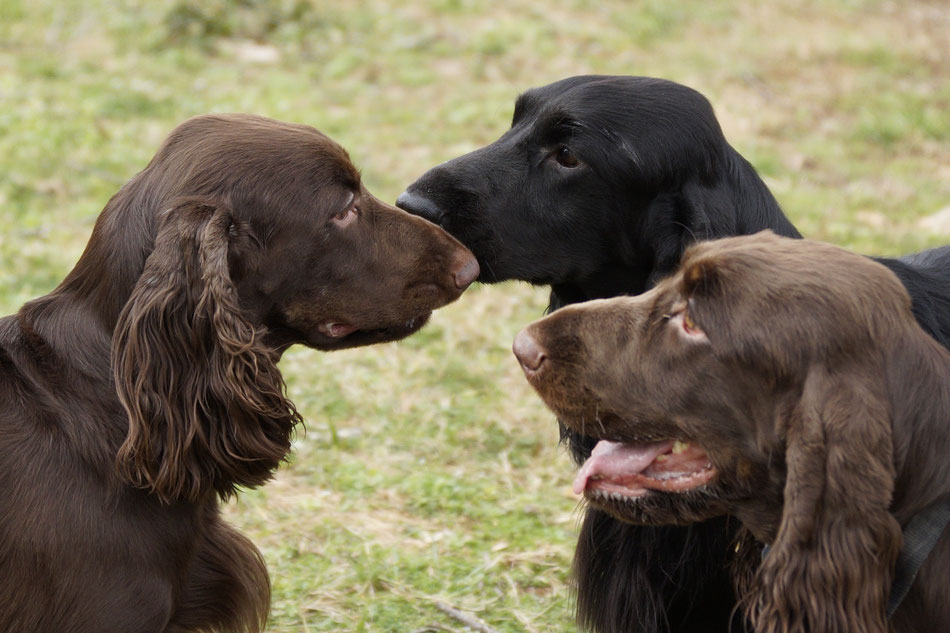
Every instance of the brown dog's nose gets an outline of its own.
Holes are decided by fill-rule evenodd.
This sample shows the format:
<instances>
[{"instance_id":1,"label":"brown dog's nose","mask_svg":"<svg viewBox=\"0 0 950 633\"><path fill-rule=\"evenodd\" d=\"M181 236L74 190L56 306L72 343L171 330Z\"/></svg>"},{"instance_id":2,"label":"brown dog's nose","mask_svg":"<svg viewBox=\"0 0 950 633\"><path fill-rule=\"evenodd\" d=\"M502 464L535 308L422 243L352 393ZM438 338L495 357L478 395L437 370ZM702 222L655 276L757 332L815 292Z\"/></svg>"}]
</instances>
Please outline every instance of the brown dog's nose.
<instances>
[{"instance_id":1,"label":"brown dog's nose","mask_svg":"<svg viewBox=\"0 0 950 633\"><path fill-rule=\"evenodd\" d=\"M460 289L465 289L477 278L480 272L480 268L475 258L470 255L463 259L461 266L453 272L453 275L456 287Z\"/></svg>"},{"instance_id":2,"label":"brown dog's nose","mask_svg":"<svg viewBox=\"0 0 950 633\"><path fill-rule=\"evenodd\" d=\"M513 352L525 370L535 371L539 368L546 357L536 340L524 329L515 337L512 348Z\"/></svg>"}]
</instances>

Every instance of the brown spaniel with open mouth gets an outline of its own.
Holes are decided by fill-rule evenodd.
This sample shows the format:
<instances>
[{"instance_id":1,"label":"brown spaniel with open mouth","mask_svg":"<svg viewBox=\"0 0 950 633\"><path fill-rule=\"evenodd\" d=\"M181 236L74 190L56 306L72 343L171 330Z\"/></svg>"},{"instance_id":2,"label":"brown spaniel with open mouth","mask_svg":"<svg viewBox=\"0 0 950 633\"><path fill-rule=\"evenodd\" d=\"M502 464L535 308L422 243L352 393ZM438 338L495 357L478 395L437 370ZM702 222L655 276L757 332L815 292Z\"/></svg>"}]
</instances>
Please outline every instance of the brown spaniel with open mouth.
<instances>
[{"instance_id":1,"label":"brown spaniel with open mouth","mask_svg":"<svg viewBox=\"0 0 950 633\"><path fill-rule=\"evenodd\" d=\"M255 633L263 629L271 594L267 572L258 549L220 517L219 500L267 481L291 449L291 434L300 419L276 364L284 350L297 343L325 350L399 339L421 328L431 311L456 299L479 274L473 254L438 227L375 199L361 183L359 172L341 147L313 128L245 114L195 117L173 131L148 166L113 196L99 217L86 249L74 269L56 289L0 320L0 629L4 633Z\"/></svg>"},{"instance_id":2,"label":"brown spaniel with open mouth","mask_svg":"<svg viewBox=\"0 0 950 633\"><path fill-rule=\"evenodd\" d=\"M778 237L765 233L698 244L687 251L678 272L644 295L595 301L566 307L528 326L515 340L514 349L528 379L559 418L578 432L601 439L589 460L580 468L574 487L591 504L624 521L641 524L688 524L724 514L739 518L746 530L734 548L734 574L743 607L756 633L870 633L950 630L950 530L945 531L950 493L950 353L926 334L914 320L907 291L885 266L827 244Z\"/></svg>"}]
</instances>

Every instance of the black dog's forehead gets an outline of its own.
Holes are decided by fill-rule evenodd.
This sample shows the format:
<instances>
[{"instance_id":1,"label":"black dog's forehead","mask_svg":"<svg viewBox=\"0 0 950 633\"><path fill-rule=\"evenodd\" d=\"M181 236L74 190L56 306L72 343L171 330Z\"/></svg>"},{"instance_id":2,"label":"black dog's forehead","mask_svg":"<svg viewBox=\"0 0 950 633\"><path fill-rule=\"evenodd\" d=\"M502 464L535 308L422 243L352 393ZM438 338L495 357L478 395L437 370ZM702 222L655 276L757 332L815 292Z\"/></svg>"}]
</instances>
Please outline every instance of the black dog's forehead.
<instances>
[{"instance_id":1,"label":"black dog's forehead","mask_svg":"<svg viewBox=\"0 0 950 633\"><path fill-rule=\"evenodd\" d=\"M674 115L681 116L684 121L692 120L715 119L709 101L695 90L668 80L648 77L610 76L589 75L568 78L541 87L530 89L518 97L515 106L513 124L527 117L535 118L549 114L556 118L555 113L560 113L562 117L582 119L594 117L634 120L638 117L657 115L667 116Z\"/></svg>"},{"instance_id":2,"label":"black dog's forehead","mask_svg":"<svg viewBox=\"0 0 950 633\"><path fill-rule=\"evenodd\" d=\"M660 79L639 77L585 76L572 78L527 91L517 101L511 130L506 135L510 140L547 145L563 143L580 152L582 160L594 154L610 157L611 173L628 170L632 159L637 175L652 181L672 179L691 172L705 174L723 150L725 140L710 103L698 92L676 83ZM609 163L599 161L602 168Z\"/></svg>"}]
</instances>

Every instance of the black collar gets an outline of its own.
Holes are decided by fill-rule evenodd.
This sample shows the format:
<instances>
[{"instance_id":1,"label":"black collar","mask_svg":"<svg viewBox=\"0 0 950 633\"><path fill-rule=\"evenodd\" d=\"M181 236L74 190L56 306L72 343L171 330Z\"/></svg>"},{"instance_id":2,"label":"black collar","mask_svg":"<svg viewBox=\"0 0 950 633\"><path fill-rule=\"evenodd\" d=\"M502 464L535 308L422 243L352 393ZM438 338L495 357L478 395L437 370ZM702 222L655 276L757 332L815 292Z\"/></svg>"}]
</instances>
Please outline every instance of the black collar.
<instances>
[{"instance_id":1,"label":"black collar","mask_svg":"<svg viewBox=\"0 0 950 633\"><path fill-rule=\"evenodd\" d=\"M939 540L950 520L950 497L944 497L932 503L915 515L911 519L903 530L903 544L899 554L895 570L895 575L887 605L887 617L891 618L913 584L919 570Z\"/></svg>"},{"instance_id":2,"label":"black collar","mask_svg":"<svg viewBox=\"0 0 950 633\"><path fill-rule=\"evenodd\" d=\"M903 531L903 544L896 564L895 575L887 605L887 618L892 617L912 586L919 570L939 540L950 520L950 496L936 500L912 517ZM764 545L762 552L762 559L766 557L770 549L770 545Z\"/></svg>"}]
</instances>

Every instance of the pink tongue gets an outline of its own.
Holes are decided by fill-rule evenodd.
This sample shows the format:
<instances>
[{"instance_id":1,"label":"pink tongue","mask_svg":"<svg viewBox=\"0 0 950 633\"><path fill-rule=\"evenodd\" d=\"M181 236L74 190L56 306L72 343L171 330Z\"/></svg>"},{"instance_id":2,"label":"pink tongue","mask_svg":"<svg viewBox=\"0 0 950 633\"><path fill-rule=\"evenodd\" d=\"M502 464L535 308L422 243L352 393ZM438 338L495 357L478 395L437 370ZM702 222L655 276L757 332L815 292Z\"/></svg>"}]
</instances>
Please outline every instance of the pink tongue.
<instances>
[{"instance_id":1,"label":"pink tongue","mask_svg":"<svg viewBox=\"0 0 950 633\"><path fill-rule=\"evenodd\" d=\"M659 455L669 452L672 448L674 441L670 440L643 444L627 444L600 440L592 452L591 456L582 466L573 483L573 490L575 494L582 494L586 488L588 480L593 477L599 477L609 479L617 479L642 473Z\"/></svg>"}]
</instances>

